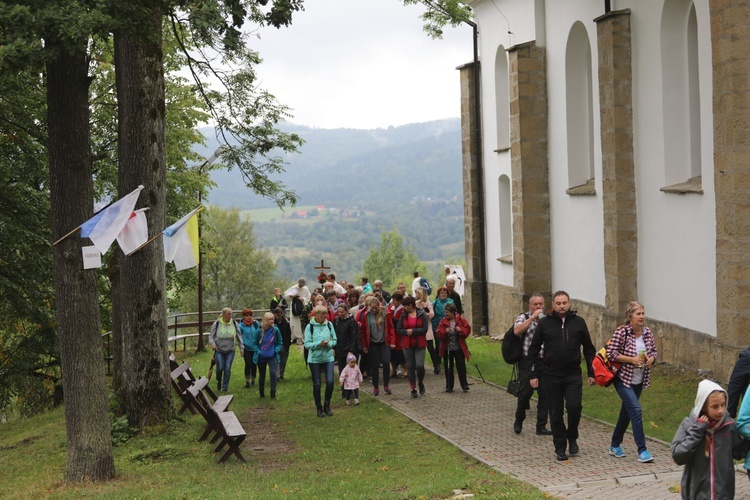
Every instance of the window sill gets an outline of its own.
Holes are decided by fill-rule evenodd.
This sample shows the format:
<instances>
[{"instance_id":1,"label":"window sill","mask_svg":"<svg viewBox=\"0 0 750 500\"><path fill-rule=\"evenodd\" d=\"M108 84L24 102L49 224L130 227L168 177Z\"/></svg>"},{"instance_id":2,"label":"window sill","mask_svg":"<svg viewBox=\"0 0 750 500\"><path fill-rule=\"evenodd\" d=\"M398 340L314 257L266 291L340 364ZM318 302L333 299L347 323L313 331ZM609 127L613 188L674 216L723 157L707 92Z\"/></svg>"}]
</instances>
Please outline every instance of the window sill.
<instances>
[{"instance_id":1,"label":"window sill","mask_svg":"<svg viewBox=\"0 0 750 500\"><path fill-rule=\"evenodd\" d=\"M496 153L501 153L506 152L511 150L510 146L501 148L499 148L492 151Z\"/></svg>"},{"instance_id":2,"label":"window sill","mask_svg":"<svg viewBox=\"0 0 750 500\"><path fill-rule=\"evenodd\" d=\"M660 188L660 191L667 193L682 194L703 194L701 175L687 180L688 181Z\"/></svg>"},{"instance_id":3,"label":"window sill","mask_svg":"<svg viewBox=\"0 0 750 500\"><path fill-rule=\"evenodd\" d=\"M573 196L592 196L596 195L595 186L595 179L592 178L584 184L578 186L572 187L566 190L566 194Z\"/></svg>"},{"instance_id":4,"label":"window sill","mask_svg":"<svg viewBox=\"0 0 750 500\"><path fill-rule=\"evenodd\" d=\"M506 263L512 264L513 260L512 259L512 255L508 255L504 256L497 258L497 261L501 262Z\"/></svg>"}]
</instances>

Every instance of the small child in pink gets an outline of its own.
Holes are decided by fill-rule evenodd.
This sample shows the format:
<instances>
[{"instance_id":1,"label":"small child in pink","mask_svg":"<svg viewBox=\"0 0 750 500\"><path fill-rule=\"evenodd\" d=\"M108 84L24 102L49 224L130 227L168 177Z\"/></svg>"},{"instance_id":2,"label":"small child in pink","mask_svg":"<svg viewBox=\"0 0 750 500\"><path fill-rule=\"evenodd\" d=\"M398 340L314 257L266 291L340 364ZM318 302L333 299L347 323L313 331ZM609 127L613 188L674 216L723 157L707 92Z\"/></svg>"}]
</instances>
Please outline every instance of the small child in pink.
<instances>
[{"instance_id":1,"label":"small child in pink","mask_svg":"<svg viewBox=\"0 0 750 500\"><path fill-rule=\"evenodd\" d=\"M341 371L339 379L340 385L344 390L344 394L347 406L351 405L351 397L354 396L354 404L359 406L359 389L360 385L363 381L363 377L357 364L356 357L350 353L347 357L347 366Z\"/></svg>"}]
</instances>

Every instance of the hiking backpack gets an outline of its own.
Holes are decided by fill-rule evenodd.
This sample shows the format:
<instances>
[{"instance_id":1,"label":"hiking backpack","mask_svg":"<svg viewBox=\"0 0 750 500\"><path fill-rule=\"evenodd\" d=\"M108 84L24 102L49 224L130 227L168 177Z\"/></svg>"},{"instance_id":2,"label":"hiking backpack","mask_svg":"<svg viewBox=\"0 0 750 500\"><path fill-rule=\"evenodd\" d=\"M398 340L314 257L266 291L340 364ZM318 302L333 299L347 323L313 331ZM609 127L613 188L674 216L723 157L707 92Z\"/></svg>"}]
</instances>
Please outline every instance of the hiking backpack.
<instances>
[{"instance_id":1,"label":"hiking backpack","mask_svg":"<svg viewBox=\"0 0 750 500\"><path fill-rule=\"evenodd\" d=\"M515 335L514 330L515 324L510 327L503 337L501 349L502 356L506 363L510 364L514 364L520 361L523 357L523 340L521 336ZM524 316L528 319L529 315L525 312Z\"/></svg>"},{"instance_id":2,"label":"hiking backpack","mask_svg":"<svg viewBox=\"0 0 750 500\"><path fill-rule=\"evenodd\" d=\"M292 315L297 316L301 316L303 312L304 308L304 304L301 298L296 295L292 297L292 304L291 309Z\"/></svg>"},{"instance_id":3,"label":"hiking backpack","mask_svg":"<svg viewBox=\"0 0 750 500\"><path fill-rule=\"evenodd\" d=\"M421 279L420 277L420 286L424 288L428 296L431 295L432 289L432 288L429 282L426 278L422 277Z\"/></svg>"}]
</instances>

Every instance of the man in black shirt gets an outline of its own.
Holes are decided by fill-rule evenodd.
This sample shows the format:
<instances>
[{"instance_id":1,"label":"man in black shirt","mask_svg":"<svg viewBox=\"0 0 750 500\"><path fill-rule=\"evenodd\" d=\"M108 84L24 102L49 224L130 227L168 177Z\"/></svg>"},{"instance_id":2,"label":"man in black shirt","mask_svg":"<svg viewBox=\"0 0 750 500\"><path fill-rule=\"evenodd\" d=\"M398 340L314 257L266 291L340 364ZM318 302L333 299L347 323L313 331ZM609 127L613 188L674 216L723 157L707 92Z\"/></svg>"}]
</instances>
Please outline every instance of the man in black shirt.
<instances>
[{"instance_id":1,"label":"man in black shirt","mask_svg":"<svg viewBox=\"0 0 750 500\"><path fill-rule=\"evenodd\" d=\"M557 291L553 297L554 313L539 320L528 354L529 359L536 360L543 347L544 389L547 399L556 457L559 461L567 460L566 448L570 455L576 455L579 450L577 443L579 424L582 408L581 347L586 361L589 385L595 385L595 381L592 363L596 353L585 320L577 315L575 311L571 311L569 295L564 291ZM534 362L529 380L531 387L538 388L539 382L540 362ZM565 407L568 413L568 425L566 429L563 416Z\"/></svg>"},{"instance_id":2,"label":"man in black shirt","mask_svg":"<svg viewBox=\"0 0 750 500\"><path fill-rule=\"evenodd\" d=\"M461 296L455 290L456 280L456 276L449 276L446 280L446 286L448 290L449 294L449 298L453 300L457 310L457 312L461 315L465 314L462 307Z\"/></svg>"}]
</instances>

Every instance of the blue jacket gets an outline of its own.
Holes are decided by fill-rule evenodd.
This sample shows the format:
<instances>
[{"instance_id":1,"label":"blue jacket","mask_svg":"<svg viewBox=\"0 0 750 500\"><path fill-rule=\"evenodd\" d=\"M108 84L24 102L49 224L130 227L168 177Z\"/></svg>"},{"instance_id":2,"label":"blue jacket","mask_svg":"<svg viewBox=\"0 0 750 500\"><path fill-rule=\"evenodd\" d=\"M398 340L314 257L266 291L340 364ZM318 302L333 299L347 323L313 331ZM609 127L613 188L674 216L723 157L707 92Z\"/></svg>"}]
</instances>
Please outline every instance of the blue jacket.
<instances>
[{"instance_id":1,"label":"blue jacket","mask_svg":"<svg viewBox=\"0 0 750 500\"><path fill-rule=\"evenodd\" d=\"M263 337L263 331L259 326L254 333L253 346L254 344L253 363L258 364L260 360L260 347ZM277 361L280 361L280 353L283 348L283 343L281 333L278 327L275 325L273 326L275 339L274 346Z\"/></svg>"},{"instance_id":2,"label":"blue jacket","mask_svg":"<svg viewBox=\"0 0 750 500\"><path fill-rule=\"evenodd\" d=\"M336 345L337 341L336 333L332 323L326 320L325 323L318 323L313 317L305 330L304 340L305 338L304 346L308 351L308 363L324 363L333 362L335 358L333 349ZM322 345L322 341L328 341L327 345Z\"/></svg>"},{"instance_id":3,"label":"blue jacket","mask_svg":"<svg viewBox=\"0 0 750 500\"><path fill-rule=\"evenodd\" d=\"M260 323L256 320L254 320L251 325L247 325L244 321L239 321L239 327L242 339L243 345L245 350L253 351L257 351L257 340L254 342L253 340L257 335L260 330Z\"/></svg>"}]
</instances>

